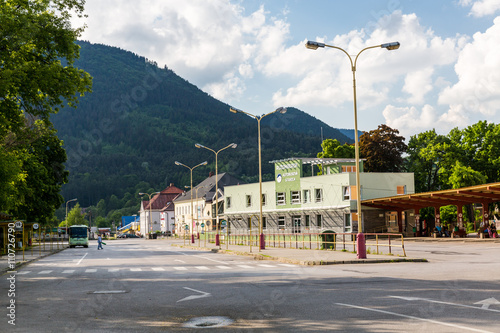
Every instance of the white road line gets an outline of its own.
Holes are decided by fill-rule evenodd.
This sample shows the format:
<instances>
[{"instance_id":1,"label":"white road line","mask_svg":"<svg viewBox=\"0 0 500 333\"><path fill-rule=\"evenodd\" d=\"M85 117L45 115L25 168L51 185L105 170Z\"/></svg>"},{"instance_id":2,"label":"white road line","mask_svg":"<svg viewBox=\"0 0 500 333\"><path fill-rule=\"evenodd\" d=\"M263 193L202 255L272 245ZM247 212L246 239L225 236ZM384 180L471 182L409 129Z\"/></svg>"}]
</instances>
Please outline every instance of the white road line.
<instances>
[{"instance_id":1,"label":"white road line","mask_svg":"<svg viewBox=\"0 0 500 333\"><path fill-rule=\"evenodd\" d=\"M153 267L152 270L155 271L164 271L164 268L160 267Z\"/></svg>"},{"instance_id":2,"label":"white road line","mask_svg":"<svg viewBox=\"0 0 500 333\"><path fill-rule=\"evenodd\" d=\"M85 273L94 273L98 270L96 269L87 269L86 268Z\"/></svg>"},{"instance_id":3,"label":"white road line","mask_svg":"<svg viewBox=\"0 0 500 333\"><path fill-rule=\"evenodd\" d=\"M195 266L196 269L203 270L208 270L209 268L205 266Z\"/></svg>"},{"instance_id":4,"label":"white road line","mask_svg":"<svg viewBox=\"0 0 500 333\"><path fill-rule=\"evenodd\" d=\"M84 258L88 255L88 253L84 253L86 254L78 261L76 265L79 265Z\"/></svg>"},{"instance_id":5,"label":"white road line","mask_svg":"<svg viewBox=\"0 0 500 333\"><path fill-rule=\"evenodd\" d=\"M220 261L216 260L203 256L196 255L192 255L192 256L201 258L207 260L208 260L222 264L227 264L227 262ZM184 254L187 255L189 254Z\"/></svg>"},{"instance_id":6,"label":"white road line","mask_svg":"<svg viewBox=\"0 0 500 333\"><path fill-rule=\"evenodd\" d=\"M364 310L387 314L400 317L417 320L428 322L445 326L447 326L475 332L490 333L494 332L478 329L468 327L439 321L435 320L416 317L387 311L383 310L364 307L354 305L339 303L334 303L341 306L354 308Z\"/></svg>"},{"instance_id":7,"label":"white road line","mask_svg":"<svg viewBox=\"0 0 500 333\"><path fill-rule=\"evenodd\" d=\"M41 271L37 274L48 274L52 272L52 270L43 270L45 271Z\"/></svg>"},{"instance_id":8,"label":"white road line","mask_svg":"<svg viewBox=\"0 0 500 333\"><path fill-rule=\"evenodd\" d=\"M74 273L75 270L65 270L61 273L65 274L69 274Z\"/></svg>"},{"instance_id":9,"label":"white road line","mask_svg":"<svg viewBox=\"0 0 500 333\"><path fill-rule=\"evenodd\" d=\"M142 271L142 269L140 268L130 268L130 271Z\"/></svg>"},{"instance_id":10,"label":"white road line","mask_svg":"<svg viewBox=\"0 0 500 333\"><path fill-rule=\"evenodd\" d=\"M20 271L22 272L17 272L16 275L22 275L27 274L32 272L30 271Z\"/></svg>"},{"instance_id":11,"label":"white road line","mask_svg":"<svg viewBox=\"0 0 500 333\"><path fill-rule=\"evenodd\" d=\"M290 264L278 264L279 266L290 267L298 267L296 265Z\"/></svg>"},{"instance_id":12,"label":"white road line","mask_svg":"<svg viewBox=\"0 0 500 333\"><path fill-rule=\"evenodd\" d=\"M174 267L174 269L179 270L187 270L187 268L185 267Z\"/></svg>"},{"instance_id":13,"label":"white road line","mask_svg":"<svg viewBox=\"0 0 500 333\"><path fill-rule=\"evenodd\" d=\"M252 266L244 265L236 265L239 267L249 269L254 268Z\"/></svg>"},{"instance_id":14,"label":"white road line","mask_svg":"<svg viewBox=\"0 0 500 333\"><path fill-rule=\"evenodd\" d=\"M227 266L216 266L217 268L222 269L231 269L231 267Z\"/></svg>"},{"instance_id":15,"label":"white road line","mask_svg":"<svg viewBox=\"0 0 500 333\"><path fill-rule=\"evenodd\" d=\"M108 272L116 272L120 270L117 268L111 268L113 269L108 269Z\"/></svg>"},{"instance_id":16,"label":"white road line","mask_svg":"<svg viewBox=\"0 0 500 333\"><path fill-rule=\"evenodd\" d=\"M256 266L265 267L275 267L277 266L266 264L259 264Z\"/></svg>"}]
</instances>

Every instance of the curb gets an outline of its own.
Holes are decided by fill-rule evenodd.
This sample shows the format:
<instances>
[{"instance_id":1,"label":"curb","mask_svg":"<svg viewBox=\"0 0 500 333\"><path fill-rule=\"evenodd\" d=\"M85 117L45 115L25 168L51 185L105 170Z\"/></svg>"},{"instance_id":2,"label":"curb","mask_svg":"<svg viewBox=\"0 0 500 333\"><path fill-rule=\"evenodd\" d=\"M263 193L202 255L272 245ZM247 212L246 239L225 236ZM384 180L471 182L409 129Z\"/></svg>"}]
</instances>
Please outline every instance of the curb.
<instances>
[{"instance_id":1,"label":"curb","mask_svg":"<svg viewBox=\"0 0 500 333\"><path fill-rule=\"evenodd\" d=\"M15 270L12 270L7 267L0 270L0 276L2 276L9 273L10 272L16 271L20 268L28 264L39 260L49 256L60 252L66 249L67 248L62 248L64 249L59 249L43 255L33 259L22 261L16 261L16 265Z\"/></svg>"},{"instance_id":2,"label":"curb","mask_svg":"<svg viewBox=\"0 0 500 333\"><path fill-rule=\"evenodd\" d=\"M402 258L380 259L368 259L346 260L336 260L332 261L314 260L310 261L290 259L291 258L276 257L260 254L256 254L248 252L221 249L186 246L182 245L172 244L174 246L193 249L210 251L214 253L220 253L253 257L256 260L272 260L281 262L285 263L294 264L305 266L327 265L350 264L360 264L383 263L412 262L428 262L428 259L418 258L413 259L411 258Z\"/></svg>"}]
</instances>

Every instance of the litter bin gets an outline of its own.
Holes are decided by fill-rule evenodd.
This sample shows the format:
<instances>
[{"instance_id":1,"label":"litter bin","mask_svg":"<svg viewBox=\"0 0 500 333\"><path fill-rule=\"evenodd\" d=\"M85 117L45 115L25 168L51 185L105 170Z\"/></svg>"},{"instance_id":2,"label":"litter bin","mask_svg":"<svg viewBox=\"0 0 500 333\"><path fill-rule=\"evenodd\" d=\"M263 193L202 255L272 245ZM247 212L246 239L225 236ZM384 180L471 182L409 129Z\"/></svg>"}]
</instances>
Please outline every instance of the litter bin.
<instances>
[{"instance_id":1,"label":"litter bin","mask_svg":"<svg viewBox=\"0 0 500 333\"><path fill-rule=\"evenodd\" d=\"M322 249L334 249L335 251L335 240L336 236L334 231L330 230L325 230L320 235L322 243L321 246Z\"/></svg>"}]
</instances>

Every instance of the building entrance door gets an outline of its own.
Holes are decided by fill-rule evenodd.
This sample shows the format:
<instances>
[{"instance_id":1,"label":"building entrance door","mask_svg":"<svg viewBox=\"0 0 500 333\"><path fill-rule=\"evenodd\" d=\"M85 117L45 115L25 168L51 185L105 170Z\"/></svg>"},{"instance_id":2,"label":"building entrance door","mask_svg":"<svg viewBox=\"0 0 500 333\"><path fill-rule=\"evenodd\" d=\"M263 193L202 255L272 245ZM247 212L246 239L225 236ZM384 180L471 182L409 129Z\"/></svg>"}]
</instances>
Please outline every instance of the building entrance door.
<instances>
[{"instance_id":1,"label":"building entrance door","mask_svg":"<svg viewBox=\"0 0 500 333\"><path fill-rule=\"evenodd\" d=\"M293 216L292 220L293 224L292 226L293 230L293 233L300 233L301 231L301 216Z\"/></svg>"}]
</instances>

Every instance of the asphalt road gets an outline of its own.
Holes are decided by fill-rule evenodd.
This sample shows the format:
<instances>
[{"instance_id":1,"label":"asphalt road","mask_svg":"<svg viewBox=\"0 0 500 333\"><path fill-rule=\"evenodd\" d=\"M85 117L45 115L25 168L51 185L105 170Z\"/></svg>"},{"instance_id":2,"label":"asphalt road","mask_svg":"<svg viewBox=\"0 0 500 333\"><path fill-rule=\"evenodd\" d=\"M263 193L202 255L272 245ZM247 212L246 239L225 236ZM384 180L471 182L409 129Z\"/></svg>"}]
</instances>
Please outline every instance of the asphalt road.
<instances>
[{"instance_id":1,"label":"asphalt road","mask_svg":"<svg viewBox=\"0 0 500 333\"><path fill-rule=\"evenodd\" d=\"M468 244L406 243L408 256L429 258L429 263L402 263L314 266L300 266L271 261L258 261L247 257L184 249L172 246L168 241L149 241L141 239L124 239L111 242L100 252L95 247L68 249L25 266L19 270L15 278L15 297L7 297L12 284L7 274L1 277L0 298L4 313L9 314L8 303L15 299L15 326L8 323L10 317L2 315L0 332L182 332L202 331L219 332L306 332L500 332L500 244Z\"/></svg>"}]
</instances>

